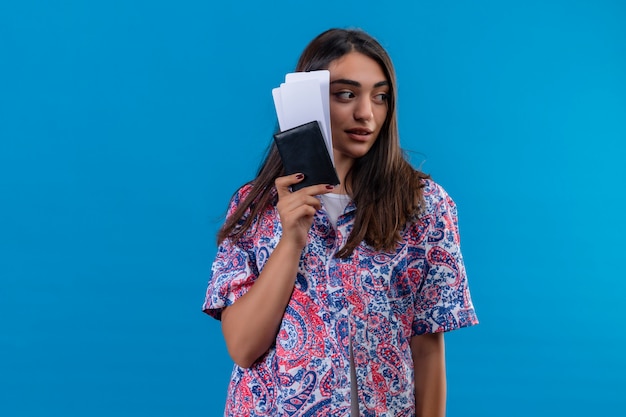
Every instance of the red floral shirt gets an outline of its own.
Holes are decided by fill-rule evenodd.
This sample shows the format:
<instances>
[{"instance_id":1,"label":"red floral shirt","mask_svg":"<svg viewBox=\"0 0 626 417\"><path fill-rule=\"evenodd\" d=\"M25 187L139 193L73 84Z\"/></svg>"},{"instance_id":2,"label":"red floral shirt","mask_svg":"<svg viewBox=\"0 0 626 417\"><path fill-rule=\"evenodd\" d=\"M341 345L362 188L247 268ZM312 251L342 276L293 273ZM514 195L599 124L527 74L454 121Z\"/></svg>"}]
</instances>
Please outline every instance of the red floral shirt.
<instances>
[{"instance_id":1,"label":"red floral shirt","mask_svg":"<svg viewBox=\"0 0 626 417\"><path fill-rule=\"evenodd\" d=\"M323 208L316 213L306 246L302 253L294 290L286 310L274 346L248 370L235 365L228 391L225 416L324 416L348 416L350 412L350 340L352 344L361 416L414 416L414 383L410 339L418 334L441 332L476 324L477 320L469 292L459 241L456 206L444 190L432 180L424 180L425 209L422 215L402 231L402 240L392 252L376 251L363 241L348 259L338 259L333 256L345 243L354 223L355 205L350 202L338 220L336 229L332 227ZM233 303L251 287L280 239L281 225L276 207L272 207L263 213L244 238L235 244L227 239L220 245L213 265L203 310L219 320L223 309ZM230 215L251 187L244 186L234 198L229 209Z\"/></svg>"}]
</instances>

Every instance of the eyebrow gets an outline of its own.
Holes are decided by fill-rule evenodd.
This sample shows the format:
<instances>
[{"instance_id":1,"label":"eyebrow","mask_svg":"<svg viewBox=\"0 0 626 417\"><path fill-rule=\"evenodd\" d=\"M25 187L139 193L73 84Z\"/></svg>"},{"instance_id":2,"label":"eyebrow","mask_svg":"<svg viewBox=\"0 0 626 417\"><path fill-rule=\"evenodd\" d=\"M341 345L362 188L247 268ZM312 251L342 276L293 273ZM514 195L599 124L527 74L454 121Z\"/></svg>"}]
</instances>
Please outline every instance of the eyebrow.
<instances>
[{"instance_id":1,"label":"eyebrow","mask_svg":"<svg viewBox=\"0 0 626 417\"><path fill-rule=\"evenodd\" d=\"M338 79L333 81L329 84L344 84L351 85L357 87L362 87L361 83L358 82L353 80L347 79ZM374 88L378 88L380 87L389 85L389 82L385 80L386 81L381 81L374 84Z\"/></svg>"}]
</instances>

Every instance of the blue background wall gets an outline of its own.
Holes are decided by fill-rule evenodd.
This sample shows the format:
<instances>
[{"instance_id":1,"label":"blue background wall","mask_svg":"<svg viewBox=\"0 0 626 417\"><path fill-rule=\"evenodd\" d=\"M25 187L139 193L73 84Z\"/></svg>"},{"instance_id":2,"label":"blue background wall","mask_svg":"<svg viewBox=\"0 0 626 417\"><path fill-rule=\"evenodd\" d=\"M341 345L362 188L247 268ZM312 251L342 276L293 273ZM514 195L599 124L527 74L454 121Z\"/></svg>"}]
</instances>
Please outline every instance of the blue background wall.
<instances>
[{"instance_id":1,"label":"blue background wall","mask_svg":"<svg viewBox=\"0 0 626 417\"><path fill-rule=\"evenodd\" d=\"M217 323L200 312L221 215L233 190L254 175L275 126L275 117L270 92L294 66L300 51L313 36L330 27L362 27L378 38L393 56L399 77L401 138L412 159L452 193L459 207L463 245L473 296L482 324L447 335L450 416L554 416L622 415L625 409L626 335L622 317L626 286L624 202L626 111L626 7L622 1L412 1L400 5L369 1L265 2L141 1L28 1L0 3L0 414L8 416L221 416L231 366Z\"/></svg>"}]
</instances>

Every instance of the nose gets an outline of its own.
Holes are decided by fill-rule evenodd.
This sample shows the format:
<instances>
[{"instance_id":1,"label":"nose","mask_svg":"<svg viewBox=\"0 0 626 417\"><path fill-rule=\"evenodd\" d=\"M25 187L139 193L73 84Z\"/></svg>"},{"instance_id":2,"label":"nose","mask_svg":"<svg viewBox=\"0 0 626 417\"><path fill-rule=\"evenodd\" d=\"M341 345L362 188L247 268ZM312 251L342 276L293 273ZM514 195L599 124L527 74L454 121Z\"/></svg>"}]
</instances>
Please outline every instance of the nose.
<instances>
[{"instance_id":1,"label":"nose","mask_svg":"<svg viewBox=\"0 0 626 417\"><path fill-rule=\"evenodd\" d=\"M355 120L365 120L363 121L371 120L373 117L372 104L368 97L361 97L356 104L354 111L354 116Z\"/></svg>"}]
</instances>

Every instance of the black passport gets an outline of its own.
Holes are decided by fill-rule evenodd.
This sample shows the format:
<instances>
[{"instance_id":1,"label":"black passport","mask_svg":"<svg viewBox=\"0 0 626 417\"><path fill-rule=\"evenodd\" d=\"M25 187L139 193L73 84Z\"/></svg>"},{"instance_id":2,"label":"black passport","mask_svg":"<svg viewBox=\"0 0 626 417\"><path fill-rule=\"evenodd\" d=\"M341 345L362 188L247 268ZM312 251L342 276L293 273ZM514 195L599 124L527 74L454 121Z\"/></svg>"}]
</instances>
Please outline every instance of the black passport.
<instances>
[{"instance_id":1,"label":"black passport","mask_svg":"<svg viewBox=\"0 0 626 417\"><path fill-rule=\"evenodd\" d=\"M304 179L300 182L291 186L293 191L312 185L323 184L339 185L339 180L328 151L318 121L313 121L273 135L287 175L298 173L304 174Z\"/></svg>"}]
</instances>

